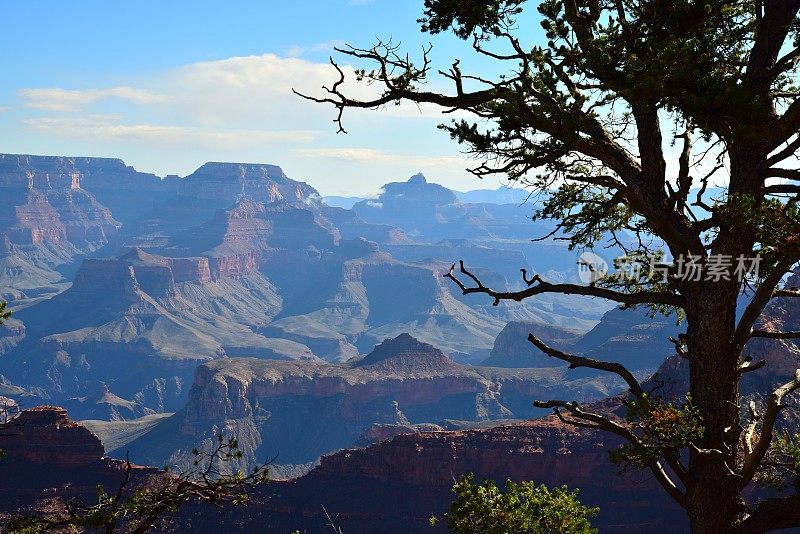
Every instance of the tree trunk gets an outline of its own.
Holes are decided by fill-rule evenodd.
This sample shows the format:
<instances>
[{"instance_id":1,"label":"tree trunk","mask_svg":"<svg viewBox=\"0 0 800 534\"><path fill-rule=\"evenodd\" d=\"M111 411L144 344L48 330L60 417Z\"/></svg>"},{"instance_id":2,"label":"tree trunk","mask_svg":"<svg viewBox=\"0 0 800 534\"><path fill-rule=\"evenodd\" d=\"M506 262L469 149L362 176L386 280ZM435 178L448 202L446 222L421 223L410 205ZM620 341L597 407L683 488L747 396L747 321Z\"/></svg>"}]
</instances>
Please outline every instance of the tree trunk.
<instances>
[{"instance_id":1,"label":"tree trunk","mask_svg":"<svg viewBox=\"0 0 800 534\"><path fill-rule=\"evenodd\" d=\"M699 282L687 292L687 330L690 358L690 392L693 405L699 409L704 431L701 448L713 452L690 451L690 470L693 482L687 490L688 511L693 534L714 534L733 531L744 508L739 478L731 472L737 468L740 440L742 434L739 389L741 347L736 346L734 338L737 303L742 283L732 271L730 281L709 281ZM729 155L731 166L729 195L752 195L759 204L759 176L760 156L754 146L730 146ZM751 256L755 240L755 230L746 224L740 226L734 222L731 226L721 229L711 253L730 255L735 266L738 255Z\"/></svg>"},{"instance_id":2,"label":"tree trunk","mask_svg":"<svg viewBox=\"0 0 800 534\"><path fill-rule=\"evenodd\" d=\"M699 411L704 429L701 448L721 451L725 454L690 452L690 470L693 481L687 493L690 520L693 534L719 534L733 529L741 509L738 479L731 474L728 467L735 468L737 445L741 435L740 424L738 376L739 353L734 344L735 316L738 290L736 284L723 282L701 282L701 288L687 307L687 333L690 350L690 385L691 402Z\"/></svg>"}]
</instances>

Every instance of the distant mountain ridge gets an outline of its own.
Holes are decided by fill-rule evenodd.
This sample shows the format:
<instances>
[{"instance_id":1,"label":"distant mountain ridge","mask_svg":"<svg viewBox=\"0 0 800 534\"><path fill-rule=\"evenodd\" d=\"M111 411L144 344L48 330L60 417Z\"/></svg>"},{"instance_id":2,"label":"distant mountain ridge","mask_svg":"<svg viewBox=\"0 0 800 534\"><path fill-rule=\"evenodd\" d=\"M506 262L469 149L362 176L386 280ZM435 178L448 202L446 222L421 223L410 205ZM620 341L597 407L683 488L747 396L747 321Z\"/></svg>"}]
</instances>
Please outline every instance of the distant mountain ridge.
<instances>
[{"instance_id":1,"label":"distant mountain ridge","mask_svg":"<svg viewBox=\"0 0 800 534\"><path fill-rule=\"evenodd\" d=\"M0 297L10 300L16 318L0 331L0 380L5 391L67 405L75 416L123 418L181 408L197 364L226 357L344 361L369 353L380 340L407 332L448 352L459 361L477 362L487 356L496 336L508 320L533 320L588 329L600 318L600 311L577 300L557 298L495 307L481 298L464 297L442 274L454 260L463 257L493 286L510 288L519 283L518 269L533 261L574 267L564 246L548 246L542 255L529 247L530 220L517 207L463 204L453 192L417 174L407 181L387 184L382 197L387 209L379 210L365 204L353 211L324 205L312 186L288 178L278 165L208 162L183 179L140 173L116 159L3 155L0 161L0 203L5 202L0 229L5 252L0 251Z\"/></svg>"},{"instance_id":2,"label":"distant mountain ridge","mask_svg":"<svg viewBox=\"0 0 800 534\"><path fill-rule=\"evenodd\" d=\"M135 462L153 464L188 462L185 451L206 445L222 430L239 436L244 455L240 468L248 468L277 454L276 464L306 464L314 461L322 454L353 445L375 425L407 425L434 424L446 421L485 421L528 418L543 413L531 405L532 397L570 394L595 400L620 387L611 380L570 379L566 369L504 369L468 366L454 362L439 349L404 333L379 343L367 356L342 363L327 363L246 359L216 360L202 365L198 368L186 407L114 453L118 455L127 450Z\"/></svg>"}]
</instances>

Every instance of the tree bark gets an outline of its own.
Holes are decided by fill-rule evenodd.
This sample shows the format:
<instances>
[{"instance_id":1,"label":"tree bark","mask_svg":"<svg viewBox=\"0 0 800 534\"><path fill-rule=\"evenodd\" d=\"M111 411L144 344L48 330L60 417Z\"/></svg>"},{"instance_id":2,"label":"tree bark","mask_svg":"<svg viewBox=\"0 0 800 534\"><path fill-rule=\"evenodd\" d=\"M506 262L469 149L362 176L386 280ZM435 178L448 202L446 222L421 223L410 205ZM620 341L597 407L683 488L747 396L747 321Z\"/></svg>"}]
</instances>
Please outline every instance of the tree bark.
<instances>
[{"instance_id":1,"label":"tree bark","mask_svg":"<svg viewBox=\"0 0 800 534\"><path fill-rule=\"evenodd\" d=\"M734 345L736 298L736 287L727 283L704 282L701 290L687 306L687 332L690 355L691 402L700 411L704 432L700 450L691 450L689 470L693 479L687 491L688 510L693 534L717 534L731 531L741 510L739 480L730 472L735 466L735 455L740 434L738 400L738 366L739 354Z\"/></svg>"},{"instance_id":2,"label":"tree bark","mask_svg":"<svg viewBox=\"0 0 800 534\"><path fill-rule=\"evenodd\" d=\"M742 348L736 340L736 311L741 282L735 272L730 272L730 281L700 281L687 292L687 332L690 355L690 390L691 400L703 419L704 434L701 447L690 451L690 469L693 479L691 487L687 489L688 510L693 534L712 534L734 531L746 506L741 496L741 479L733 473L737 466L742 429L740 412L739 369ZM754 146L734 146L729 151L731 166L729 194L747 194L756 196L756 204L760 203L758 170L759 154ZM735 266L738 255L752 256L755 239L754 229L745 224L735 224L721 229L711 253L730 255Z\"/></svg>"}]
</instances>

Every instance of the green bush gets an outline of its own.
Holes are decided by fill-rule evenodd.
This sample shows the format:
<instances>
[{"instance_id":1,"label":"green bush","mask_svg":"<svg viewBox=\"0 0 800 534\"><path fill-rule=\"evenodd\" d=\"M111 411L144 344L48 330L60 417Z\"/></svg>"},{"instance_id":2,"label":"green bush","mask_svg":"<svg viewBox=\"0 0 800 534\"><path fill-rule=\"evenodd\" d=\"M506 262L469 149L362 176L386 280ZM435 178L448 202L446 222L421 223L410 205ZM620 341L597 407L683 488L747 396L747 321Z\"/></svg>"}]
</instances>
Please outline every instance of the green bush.
<instances>
[{"instance_id":1,"label":"green bush","mask_svg":"<svg viewBox=\"0 0 800 534\"><path fill-rule=\"evenodd\" d=\"M532 482L528 481L517 484L511 481L506 481L505 492L501 491L493 480L485 480L479 484L475 483L474 476L470 474L462 477L452 488L457 497L446 516L450 531L459 534L567 534L586 534L598 532L590 524L589 519L597 515L599 508L587 508L577 500L578 490L570 491L566 486L549 489L543 485L537 486Z\"/></svg>"}]
</instances>

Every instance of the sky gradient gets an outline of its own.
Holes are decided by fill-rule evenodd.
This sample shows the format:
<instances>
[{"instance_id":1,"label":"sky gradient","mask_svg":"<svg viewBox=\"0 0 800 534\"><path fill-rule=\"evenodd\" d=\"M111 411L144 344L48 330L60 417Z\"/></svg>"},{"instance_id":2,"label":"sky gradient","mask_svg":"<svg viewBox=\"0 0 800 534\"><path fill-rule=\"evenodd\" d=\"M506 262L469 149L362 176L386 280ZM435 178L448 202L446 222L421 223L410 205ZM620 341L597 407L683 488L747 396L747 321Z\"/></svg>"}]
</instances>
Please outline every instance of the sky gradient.
<instances>
[{"instance_id":1,"label":"sky gradient","mask_svg":"<svg viewBox=\"0 0 800 534\"><path fill-rule=\"evenodd\" d=\"M114 2L79 0L72 2L8 0L4 4L5 25L0 35L0 56L7 72L0 81L0 151L15 153L119 157L143 172L186 175L206 161L241 161L279 164L290 177L309 182L325 194L369 195L386 182L402 180L419 171L435 181L460 190L498 187L500 179L477 180L463 170L472 163L436 124L444 120L438 110L405 105L376 112L361 111L345 114L349 135L336 135L333 108L308 103L291 94L291 88L313 93L337 78L327 61L334 45L346 42L367 47L378 37L399 40L412 54L431 41L436 65L444 67L460 56L464 71L488 72L496 66L469 58L469 46L450 36L421 35L416 20L422 13L422 0L227 1ZM433 87L445 88L444 81L433 79ZM354 88L355 94L365 94L366 88Z\"/></svg>"}]
</instances>

